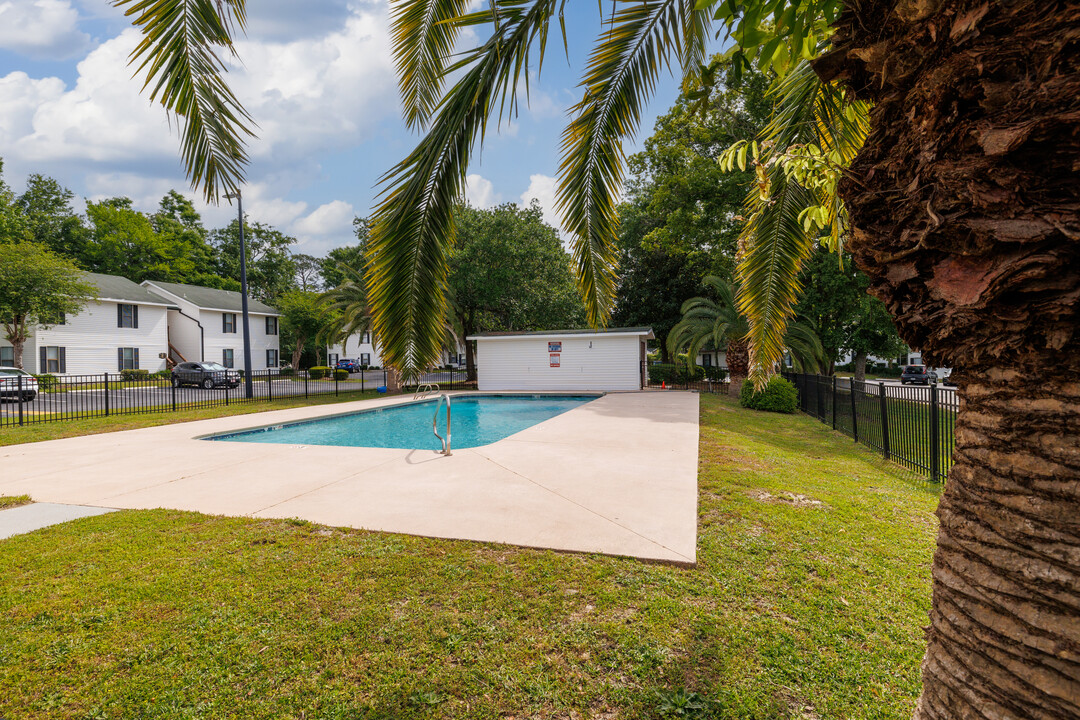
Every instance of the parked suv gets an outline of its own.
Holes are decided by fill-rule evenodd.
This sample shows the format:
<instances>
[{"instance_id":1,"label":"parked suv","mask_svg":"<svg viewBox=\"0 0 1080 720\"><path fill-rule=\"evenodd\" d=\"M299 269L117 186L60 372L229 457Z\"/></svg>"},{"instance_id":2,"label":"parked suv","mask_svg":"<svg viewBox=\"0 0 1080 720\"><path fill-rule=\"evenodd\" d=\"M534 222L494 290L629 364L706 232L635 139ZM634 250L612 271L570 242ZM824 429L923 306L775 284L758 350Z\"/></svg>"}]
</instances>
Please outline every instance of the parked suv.
<instances>
[{"instance_id":1,"label":"parked suv","mask_svg":"<svg viewBox=\"0 0 1080 720\"><path fill-rule=\"evenodd\" d=\"M194 385L209 389L221 386L236 388L240 381L240 375L238 371L227 368L220 364L212 362L182 362L172 369L172 383L174 387L180 387L184 385Z\"/></svg>"},{"instance_id":2,"label":"parked suv","mask_svg":"<svg viewBox=\"0 0 1080 720\"><path fill-rule=\"evenodd\" d=\"M23 370L13 367L0 367L0 400L11 398L21 402L26 402L34 400L38 393L38 381L34 376ZM20 376L21 378L21 392L20 389Z\"/></svg>"},{"instance_id":3,"label":"parked suv","mask_svg":"<svg viewBox=\"0 0 1080 720\"><path fill-rule=\"evenodd\" d=\"M937 378L935 373L922 365L907 365L904 369L901 375L901 384L905 384L909 383L930 385L932 383L936 383Z\"/></svg>"},{"instance_id":4,"label":"parked suv","mask_svg":"<svg viewBox=\"0 0 1080 720\"><path fill-rule=\"evenodd\" d=\"M354 359L341 359L335 364L335 369L340 370L345 370L351 373L359 372L361 368L359 362Z\"/></svg>"}]
</instances>

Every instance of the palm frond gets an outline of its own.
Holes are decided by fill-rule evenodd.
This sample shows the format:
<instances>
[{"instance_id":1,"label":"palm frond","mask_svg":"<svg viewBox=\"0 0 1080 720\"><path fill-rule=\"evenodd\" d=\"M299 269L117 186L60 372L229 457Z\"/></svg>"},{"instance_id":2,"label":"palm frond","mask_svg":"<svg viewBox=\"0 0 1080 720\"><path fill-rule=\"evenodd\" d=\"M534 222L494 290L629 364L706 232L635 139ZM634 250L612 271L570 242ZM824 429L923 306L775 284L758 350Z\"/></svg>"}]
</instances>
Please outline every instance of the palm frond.
<instances>
[{"instance_id":1,"label":"palm frond","mask_svg":"<svg viewBox=\"0 0 1080 720\"><path fill-rule=\"evenodd\" d=\"M368 248L368 293L384 360L406 374L427 367L439 354L446 308L447 253L455 235L454 208L462 197L466 173L476 140L482 141L489 117L508 102L513 106L518 79L528 73L531 47L545 44L549 23L557 0L503 0L494 4L487 17L499 22L487 41L446 70L464 73L442 100L428 132L411 153L381 179L385 189L375 213ZM481 13L463 18L462 22L476 22Z\"/></svg>"},{"instance_id":2,"label":"palm frond","mask_svg":"<svg viewBox=\"0 0 1080 720\"><path fill-rule=\"evenodd\" d=\"M195 187L201 187L208 202L216 202L222 194L236 190L242 182L248 157L245 147L246 139L254 136L254 122L224 80L227 68L217 51L224 50L235 56L232 38L233 25L242 31L246 23L245 0L113 0L117 7L126 7L125 16L134 16L133 24L141 30L143 38L130 56L130 64L140 62L134 74L144 76L143 90L153 84L150 97L180 120L182 156L188 178Z\"/></svg>"},{"instance_id":3,"label":"palm frond","mask_svg":"<svg viewBox=\"0 0 1080 720\"><path fill-rule=\"evenodd\" d=\"M461 27L460 23L454 21L464 14L469 4L468 0L403 0L391 6L391 34L394 57L398 70L398 82L403 104L406 123L410 128L423 127L438 105L446 72Z\"/></svg>"},{"instance_id":4,"label":"palm frond","mask_svg":"<svg viewBox=\"0 0 1080 720\"><path fill-rule=\"evenodd\" d=\"M579 288L586 306L589 323L598 328L607 322L615 293L617 201L626 161L622 146L623 139L633 136L639 126L642 107L654 90L660 71L669 65L674 51L683 65L698 63L703 55L711 14L697 10L694 0L622 0L612 15L598 45L591 54L582 83L585 97L572 109L574 117L562 136L559 179L556 201L565 226L573 235L573 256L579 272Z\"/></svg>"}]
</instances>

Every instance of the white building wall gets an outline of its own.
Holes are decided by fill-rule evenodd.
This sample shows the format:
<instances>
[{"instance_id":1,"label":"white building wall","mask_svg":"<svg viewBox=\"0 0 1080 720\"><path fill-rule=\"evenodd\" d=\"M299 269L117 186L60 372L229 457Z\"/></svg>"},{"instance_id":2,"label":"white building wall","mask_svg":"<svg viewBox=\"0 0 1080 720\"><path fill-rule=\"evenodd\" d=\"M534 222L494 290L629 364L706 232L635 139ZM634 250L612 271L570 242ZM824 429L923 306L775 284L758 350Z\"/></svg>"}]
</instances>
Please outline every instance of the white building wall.
<instances>
[{"instance_id":1,"label":"white building wall","mask_svg":"<svg viewBox=\"0 0 1080 720\"><path fill-rule=\"evenodd\" d=\"M37 373L38 355L36 342L34 336L30 335L24 343L23 348L23 365L25 370L33 373ZM12 356L14 351L12 344L2 337L0 337L0 347L8 348L12 348ZM5 360L0 365L7 365L7 357L4 353Z\"/></svg>"},{"instance_id":2,"label":"white building wall","mask_svg":"<svg viewBox=\"0 0 1080 720\"><path fill-rule=\"evenodd\" d=\"M168 310L168 327L169 341L181 354L182 358L173 358L181 361L196 362L202 360L202 332L195 316L186 315L176 310Z\"/></svg>"},{"instance_id":3,"label":"white building wall","mask_svg":"<svg viewBox=\"0 0 1080 720\"><path fill-rule=\"evenodd\" d=\"M200 310L198 316L203 329L203 361L222 363L225 349L232 349L234 358L233 367L244 370L242 314L238 311L234 313L236 317L235 332L227 333L223 332L223 312L215 310ZM266 314L249 312L249 326L253 371L267 370L267 349L279 350L280 327L277 335L266 335Z\"/></svg>"},{"instance_id":4,"label":"white building wall","mask_svg":"<svg viewBox=\"0 0 1080 720\"><path fill-rule=\"evenodd\" d=\"M383 364L379 348L375 341L372 333L358 333L351 336L342 344L328 346L326 350L328 363L331 355L336 355L338 360L345 359L354 359L361 363L362 354L368 354L370 358L369 366L376 366L381 368ZM365 334L368 339L365 343Z\"/></svg>"},{"instance_id":5,"label":"white building wall","mask_svg":"<svg viewBox=\"0 0 1080 720\"><path fill-rule=\"evenodd\" d=\"M38 348L45 346L66 347L66 375L110 373L118 372L118 348L139 348L139 368L154 372L165 369L165 360L158 355L167 351L168 337L167 311L165 307L138 304L138 328L117 327L117 302L90 302L78 315L69 316L64 324L35 330L33 352L24 351L24 363L27 368L33 367L36 372L42 372Z\"/></svg>"},{"instance_id":6,"label":"white building wall","mask_svg":"<svg viewBox=\"0 0 1080 720\"><path fill-rule=\"evenodd\" d=\"M535 390L602 391L632 391L641 389L642 336L588 336L572 335L559 337L528 336L477 338L478 389L484 391ZM551 355L548 351L549 342L562 342L558 367L551 367Z\"/></svg>"}]
</instances>

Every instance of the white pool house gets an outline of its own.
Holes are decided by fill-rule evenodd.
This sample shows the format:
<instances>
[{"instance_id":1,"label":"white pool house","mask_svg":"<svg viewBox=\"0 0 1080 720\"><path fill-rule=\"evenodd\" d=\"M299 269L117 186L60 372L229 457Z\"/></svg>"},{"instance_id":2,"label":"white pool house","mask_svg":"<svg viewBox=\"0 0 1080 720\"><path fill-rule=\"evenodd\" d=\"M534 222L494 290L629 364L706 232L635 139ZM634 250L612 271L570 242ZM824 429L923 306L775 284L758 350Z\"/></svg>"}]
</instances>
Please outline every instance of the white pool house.
<instances>
[{"instance_id":1,"label":"white pool house","mask_svg":"<svg viewBox=\"0 0 1080 720\"><path fill-rule=\"evenodd\" d=\"M643 389L648 383L646 364L647 340L654 338L652 328L616 328L604 330L564 330L517 332L490 332L469 336L467 340L476 342L476 359L478 370L478 390L483 391L634 391Z\"/></svg>"}]
</instances>

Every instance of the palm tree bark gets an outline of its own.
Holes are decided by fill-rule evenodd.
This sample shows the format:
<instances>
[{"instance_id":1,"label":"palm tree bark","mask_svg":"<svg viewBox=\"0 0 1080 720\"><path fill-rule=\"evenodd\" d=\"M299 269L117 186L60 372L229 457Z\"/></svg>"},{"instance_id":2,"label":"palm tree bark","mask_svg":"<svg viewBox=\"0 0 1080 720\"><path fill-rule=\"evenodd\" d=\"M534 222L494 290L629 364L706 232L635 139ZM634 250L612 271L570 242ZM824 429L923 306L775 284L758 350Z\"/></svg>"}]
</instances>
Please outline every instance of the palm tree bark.
<instances>
[{"instance_id":1,"label":"palm tree bark","mask_svg":"<svg viewBox=\"0 0 1080 720\"><path fill-rule=\"evenodd\" d=\"M933 598L917 719L957 718L1080 719L1080 182L1080 2L1073 0L865 0L855 3L838 19L833 51L814 64L822 79L842 79L858 97L874 101L871 135L841 188L855 230L849 246L858 265L872 278L871 292L887 304L906 343L921 349L928 364L953 367L961 396L954 461L938 511L940 527L933 567Z\"/></svg>"},{"instance_id":2,"label":"palm tree bark","mask_svg":"<svg viewBox=\"0 0 1080 720\"><path fill-rule=\"evenodd\" d=\"M725 351L725 355L729 376L729 394L734 397L739 397L742 386L749 373L749 342L745 339L728 340Z\"/></svg>"}]
</instances>

